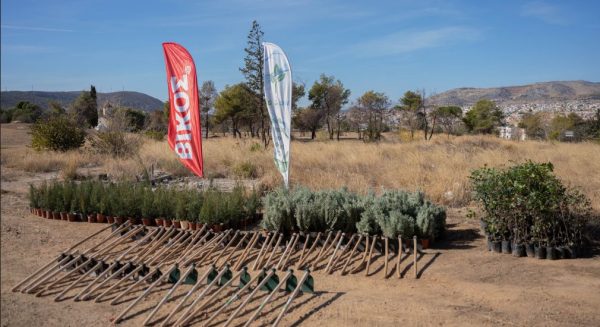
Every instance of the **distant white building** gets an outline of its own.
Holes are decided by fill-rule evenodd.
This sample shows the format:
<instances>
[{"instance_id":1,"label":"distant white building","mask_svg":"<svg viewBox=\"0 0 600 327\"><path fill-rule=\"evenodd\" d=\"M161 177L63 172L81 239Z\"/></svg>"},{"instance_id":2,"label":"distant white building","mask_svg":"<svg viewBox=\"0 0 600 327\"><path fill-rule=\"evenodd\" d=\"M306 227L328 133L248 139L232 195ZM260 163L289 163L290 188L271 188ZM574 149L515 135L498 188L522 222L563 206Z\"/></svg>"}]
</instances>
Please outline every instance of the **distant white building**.
<instances>
[{"instance_id":1,"label":"distant white building","mask_svg":"<svg viewBox=\"0 0 600 327\"><path fill-rule=\"evenodd\" d=\"M524 129L512 126L503 126L499 127L499 137L504 139L515 140L523 141L526 140L526 134Z\"/></svg>"}]
</instances>

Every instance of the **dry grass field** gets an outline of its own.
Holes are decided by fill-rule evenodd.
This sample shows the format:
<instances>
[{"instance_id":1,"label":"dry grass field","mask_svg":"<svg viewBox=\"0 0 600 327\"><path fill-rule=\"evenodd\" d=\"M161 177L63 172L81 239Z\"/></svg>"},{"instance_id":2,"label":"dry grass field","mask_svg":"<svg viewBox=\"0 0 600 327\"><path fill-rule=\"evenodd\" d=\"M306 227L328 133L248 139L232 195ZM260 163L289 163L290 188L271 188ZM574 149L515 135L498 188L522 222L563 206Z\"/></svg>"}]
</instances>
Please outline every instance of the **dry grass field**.
<instances>
[{"instance_id":1,"label":"dry grass field","mask_svg":"<svg viewBox=\"0 0 600 327\"><path fill-rule=\"evenodd\" d=\"M450 138L441 135L430 141L424 141L419 138L412 142L403 142L393 135L387 135L388 140L377 144L348 139L341 141L292 141L291 185L303 185L314 189L346 187L357 192L379 191L384 188L401 188L411 190L423 190L434 202L455 207L470 205L469 177L471 170L487 165L495 167L528 160L553 163L558 176L569 185L579 188L591 199L593 207L600 212L600 145L592 143L556 143L529 141L517 142L504 140L491 136L466 136ZM2 165L32 173L43 172L58 172L64 176L72 176L77 167L81 175L104 172L115 178L131 178L152 167L177 176L189 175L169 148L166 141L160 142L148 139L143 141L138 154L128 158L116 159L91 153L90 149L60 153L40 153L24 147L28 139L26 125L2 125ZM235 139L228 137L215 137L204 141L203 147L206 178L256 178L268 189L281 184L281 177L275 168L272 159L272 148L264 149L256 139Z\"/></svg>"},{"instance_id":2,"label":"dry grass field","mask_svg":"<svg viewBox=\"0 0 600 327\"><path fill-rule=\"evenodd\" d=\"M353 140L338 142L293 142L292 183L307 185L314 188L347 186L361 192L388 187L423 189L435 201L458 207L449 209L447 236L418 257L418 279L413 278L410 258L402 262L402 278L396 278L394 268L390 273L392 277L384 278L382 255L375 255L370 276L362 272L341 277L337 274L329 275L320 270L314 273L316 294L300 296L282 322L281 326L427 326L431 325L474 326L600 326L600 256L573 260L537 260L490 253L476 221L465 218L469 202L468 175L470 170L485 164L497 166L528 159L553 162L559 177L582 190L592 199L596 211L600 208L600 146L593 144L556 144L532 142L516 143L489 137L462 137L449 140L441 137L430 142L417 141L410 143L393 140L378 144L366 144ZM64 301L54 303L51 296L37 297L9 291L13 286L71 244L100 229L104 225L48 220L33 216L27 211L27 184L61 176L108 174L115 178L131 177L152 164L169 173L186 175L164 142L145 141L138 156L116 160L84 150L65 153L38 153L27 148L27 125L0 125L2 186L1 205L1 306L2 326L107 326L130 302L113 306L106 303ZM236 140L228 138L210 138L204 145L206 170L213 177L255 177L268 187L281 182L271 160L271 150L263 150L252 140ZM162 287L141 303L120 326L139 326L151 308L167 291ZM286 299L283 295L275 298L274 307L267 307L266 314L257 320L257 325L267 325L278 314L272 308L281 308ZM233 322L238 326L250 315L249 311ZM254 309L267 294L261 294L252 305ZM178 296L188 290L187 285L177 292ZM172 302L165 307L167 311L175 306Z\"/></svg>"}]
</instances>

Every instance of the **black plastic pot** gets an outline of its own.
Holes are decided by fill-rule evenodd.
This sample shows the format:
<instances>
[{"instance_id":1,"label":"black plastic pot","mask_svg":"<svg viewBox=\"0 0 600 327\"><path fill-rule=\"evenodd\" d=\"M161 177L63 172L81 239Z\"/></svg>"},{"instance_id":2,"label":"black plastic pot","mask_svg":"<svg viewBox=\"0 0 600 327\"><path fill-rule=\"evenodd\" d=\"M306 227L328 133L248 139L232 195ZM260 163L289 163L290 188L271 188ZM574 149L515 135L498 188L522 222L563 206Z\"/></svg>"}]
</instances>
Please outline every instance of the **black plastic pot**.
<instances>
[{"instance_id":1,"label":"black plastic pot","mask_svg":"<svg viewBox=\"0 0 600 327\"><path fill-rule=\"evenodd\" d=\"M511 254L511 242L507 240L503 240L501 245L502 247L502 253L507 254Z\"/></svg>"},{"instance_id":2,"label":"black plastic pot","mask_svg":"<svg viewBox=\"0 0 600 327\"><path fill-rule=\"evenodd\" d=\"M535 252L534 245L531 243L527 243L525 244L525 248L527 256L528 257L532 257L532 259L535 255Z\"/></svg>"},{"instance_id":3,"label":"black plastic pot","mask_svg":"<svg viewBox=\"0 0 600 327\"><path fill-rule=\"evenodd\" d=\"M535 258L540 259L546 259L546 248L542 246L536 245L534 249L535 254Z\"/></svg>"},{"instance_id":4,"label":"black plastic pot","mask_svg":"<svg viewBox=\"0 0 600 327\"><path fill-rule=\"evenodd\" d=\"M492 241L488 236L487 241L487 247L488 251L492 251L493 249L493 243Z\"/></svg>"},{"instance_id":5,"label":"black plastic pot","mask_svg":"<svg viewBox=\"0 0 600 327\"><path fill-rule=\"evenodd\" d=\"M485 233L487 225L487 224L484 220L480 220L480 226L483 232Z\"/></svg>"},{"instance_id":6,"label":"black plastic pot","mask_svg":"<svg viewBox=\"0 0 600 327\"><path fill-rule=\"evenodd\" d=\"M556 249L552 246L547 246L546 249L546 259L551 260L555 260L558 258L557 255Z\"/></svg>"},{"instance_id":7,"label":"black plastic pot","mask_svg":"<svg viewBox=\"0 0 600 327\"><path fill-rule=\"evenodd\" d=\"M518 257L522 257L526 256L525 244L513 244L512 252L513 256Z\"/></svg>"},{"instance_id":8,"label":"black plastic pot","mask_svg":"<svg viewBox=\"0 0 600 327\"><path fill-rule=\"evenodd\" d=\"M567 245L566 250L569 254L569 256L571 259L575 259L578 258L578 254L577 247L573 246L568 246Z\"/></svg>"},{"instance_id":9,"label":"black plastic pot","mask_svg":"<svg viewBox=\"0 0 600 327\"><path fill-rule=\"evenodd\" d=\"M493 247L493 251L497 253L501 253L502 251L502 243L499 241L495 241L493 242L492 243Z\"/></svg>"},{"instance_id":10,"label":"black plastic pot","mask_svg":"<svg viewBox=\"0 0 600 327\"><path fill-rule=\"evenodd\" d=\"M561 259L569 259L570 257L569 251L564 247L562 246L555 249L557 250L558 258Z\"/></svg>"}]
</instances>

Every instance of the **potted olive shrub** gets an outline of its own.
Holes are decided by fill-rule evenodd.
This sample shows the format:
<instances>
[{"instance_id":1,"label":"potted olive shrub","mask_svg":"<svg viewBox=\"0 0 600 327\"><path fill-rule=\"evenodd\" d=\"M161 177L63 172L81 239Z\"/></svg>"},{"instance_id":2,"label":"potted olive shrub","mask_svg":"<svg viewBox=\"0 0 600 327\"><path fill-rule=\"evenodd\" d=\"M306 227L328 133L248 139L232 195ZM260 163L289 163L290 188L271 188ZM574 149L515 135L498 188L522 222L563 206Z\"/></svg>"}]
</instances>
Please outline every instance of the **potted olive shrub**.
<instances>
[{"instance_id":1,"label":"potted olive shrub","mask_svg":"<svg viewBox=\"0 0 600 327\"><path fill-rule=\"evenodd\" d=\"M503 169L489 168L485 167L472 172L471 177L475 199L481 201L484 211L483 220L488 224L486 231L493 237L500 237L512 245L512 254L516 256L534 256L539 259L548 259L571 258L575 256L576 249L581 247L584 239L583 234L587 222L592 215L590 202L581 192L564 186L560 180L553 174L553 167L551 163L535 163L527 160L527 162Z\"/></svg>"}]
</instances>

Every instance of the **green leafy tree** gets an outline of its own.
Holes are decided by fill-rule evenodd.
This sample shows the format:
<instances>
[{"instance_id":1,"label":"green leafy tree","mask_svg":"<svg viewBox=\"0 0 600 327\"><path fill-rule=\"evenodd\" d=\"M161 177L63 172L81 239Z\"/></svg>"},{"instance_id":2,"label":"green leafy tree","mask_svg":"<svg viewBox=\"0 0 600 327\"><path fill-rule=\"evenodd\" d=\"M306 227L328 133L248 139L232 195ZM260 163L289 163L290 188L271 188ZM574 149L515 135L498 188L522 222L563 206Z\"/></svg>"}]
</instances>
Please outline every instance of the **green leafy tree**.
<instances>
[{"instance_id":1,"label":"green leafy tree","mask_svg":"<svg viewBox=\"0 0 600 327\"><path fill-rule=\"evenodd\" d=\"M226 86L216 99L214 105L216 110L214 115L215 121L217 124L227 121L231 121L232 130L234 137L241 136L240 127L245 122L251 122L254 115L253 105L254 101L254 95L245 84L241 83L231 86Z\"/></svg>"},{"instance_id":2,"label":"green leafy tree","mask_svg":"<svg viewBox=\"0 0 600 327\"><path fill-rule=\"evenodd\" d=\"M480 134L490 134L494 133L495 129L501 125L503 120L504 116L500 108L491 100L484 99L478 101L466 114L463 120L469 132Z\"/></svg>"},{"instance_id":3,"label":"green leafy tree","mask_svg":"<svg viewBox=\"0 0 600 327\"><path fill-rule=\"evenodd\" d=\"M397 106L396 105L396 109L402 111L404 124L408 127L411 133L411 139L414 139L414 131L419 128L422 124L422 120L419 119L419 111L422 106L424 102L422 96L418 93L414 91L406 91L400 101L401 105Z\"/></svg>"},{"instance_id":4,"label":"green leafy tree","mask_svg":"<svg viewBox=\"0 0 600 327\"><path fill-rule=\"evenodd\" d=\"M32 147L37 150L43 150L64 151L81 147L85 141L86 132L80 125L64 115L60 116L52 117L47 120L37 122L31 127L32 142Z\"/></svg>"},{"instance_id":5,"label":"green leafy tree","mask_svg":"<svg viewBox=\"0 0 600 327\"><path fill-rule=\"evenodd\" d=\"M436 108L433 112L435 118L434 121L437 120L446 132L448 137L453 133L456 124L462 116L462 109L457 106L444 106Z\"/></svg>"},{"instance_id":6,"label":"green leafy tree","mask_svg":"<svg viewBox=\"0 0 600 327\"><path fill-rule=\"evenodd\" d=\"M382 132L384 128L384 116L390 105L390 99L383 93L370 90L364 93L357 101L357 108L363 112L366 119L365 124L366 122L367 128L365 134L365 140L374 141L380 140Z\"/></svg>"},{"instance_id":7,"label":"green leafy tree","mask_svg":"<svg viewBox=\"0 0 600 327\"><path fill-rule=\"evenodd\" d=\"M562 134L567 130L572 129L574 125L574 121L569 117L563 114L559 114L552 119L550 123L550 129L549 138L555 140L559 140Z\"/></svg>"},{"instance_id":8,"label":"green leafy tree","mask_svg":"<svg viewBox=\"0 0 600 327\"><path fill-rule=\"evenodd\" d=\"M90 91L82 91L78 98L74 102L69 109L69 113L79 124L83 124L87 127L94 127L98 125L98 111L96 90L93 84L90 88Z\"/></svg>"},{"instance_id":9,"label":"green leafy tree","mask_svg":"<svg viewBox=\"0 0 600 327\"><path fill-rule=\"evenodd\" d=\"M42 117L43 111L40 107L34 104L27 101L21 101L13 108L4 112L3 122L19 121L25 123L33 123Z\"/></svg>"},{"instance_id":10,"label":"green leafy tree","mask_svg":"<svg viewBox=\"0 0 600 327\"><path fill-rule=\"evenodd\" d=\"M298 109L297 102L306 95L305 86L304 84L293 82L292 85L292 109L293 111Z\"/></svg>"},{"instance_id":11,"label":"green leafy tree","mask_svg":"<svg viewBox=\"0 0 600 327\"><path fill-rule=\"evenodd\" d=\"M544 121L543 114L539 112L535 113L528 112L528 113L523 114L521 120L518 125L519 127L524 129L527 136L532 139L546 139L546 135L547 127Z\"/></svg>"},{"instance_id":12,"label":"green leafy tree","mask_svg":"<svg viewBox=\"0 0 600 327\"><path fill-rule=\"evenodd\" d=\"M123 110L125 113L125 117L127 117L131 131L137 132L143 129L146 121L146 113L140 110L138 110L130 108L119 108L116 110Z\"/></svg>"},{"instance_id":13,"label":"green leafy tree","mask_svg":"<svg viewBox=\"0 0 600 327\"><path fill-rule=\"evenodd\" d=\"M312 100L311 108L322 111L323 118L327 127L329 138L333 139L337 125L337 129L338 141L341 127L341 121L342 117L340 113L342 106L347 103L350 95L350 90L345 88L340 80L335 80L335 76L326 76L325 74L321 74L320 79L314 83L309 92L308 97L311 102Z\"/></svg>"},{"instance_id":14,"label":"green leafy tree","mask_svg":"<svg viewBox=\"0 0 600 327\"><path fill-rule=\"evenodd\" d=\"M305 108L300 108L296 110L292 119L292 123L294 127L303 131L309 131L311 134L311 139L315 139L317 130L319 130L323 125L323 113L319 110L315 109L311 107Z\"/></svg>"},{"instance_id":15,"label":"green leafy tree","mask_svg":"<svg viewBox=\"0 0 600 327\"><path fill-rule=\"evenodd\" d=\"M256 117L259 119L259 132L265 147L269 144L269 139L267 135L268 123L267 115L264 98L264 87L263 78L264 67L263 56L264 50L262 45L264 33L256 20L252 22L252 27L247 37L247 46L244 50L246 54L244 61L244 67L239 68L246 80L247 87L253 95L253 100L252 107L257 113ZM255 132L251 131L252 135Z\"/></svg>"}]
</instances>

